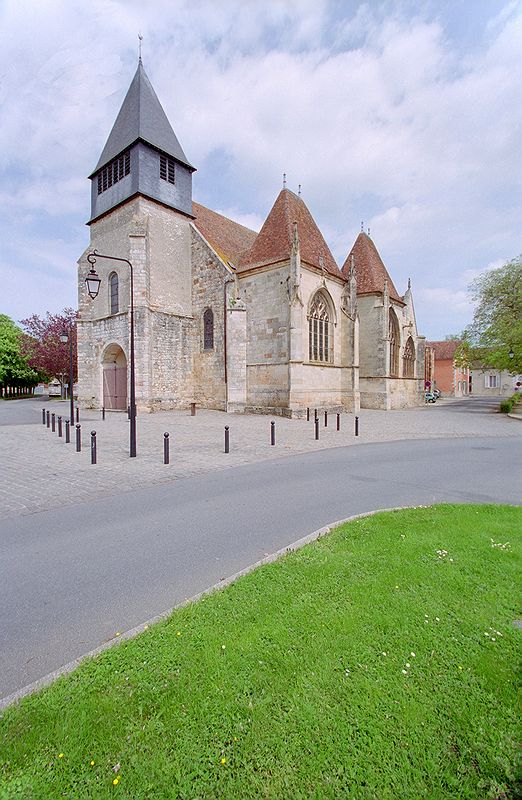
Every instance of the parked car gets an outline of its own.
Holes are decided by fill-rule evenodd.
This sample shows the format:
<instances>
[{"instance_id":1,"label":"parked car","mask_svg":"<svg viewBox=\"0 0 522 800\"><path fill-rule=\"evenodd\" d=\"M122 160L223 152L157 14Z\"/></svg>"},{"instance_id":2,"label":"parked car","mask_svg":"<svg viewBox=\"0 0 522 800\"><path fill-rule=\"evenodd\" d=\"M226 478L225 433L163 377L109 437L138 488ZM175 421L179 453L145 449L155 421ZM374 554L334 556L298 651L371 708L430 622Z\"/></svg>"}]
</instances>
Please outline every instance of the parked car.
<instances>
[{"instance_id":1,"label":"parked car","mask_svg":"<svg viewBox=\"0 0 522 800\"><path fill-rule=\"evenodd\" d=\"M426 391L428 392L425 392L425 402L428 403L435 403L437 398L436 397L434 393L430 391Z\"/></svg>"}]
</instances>

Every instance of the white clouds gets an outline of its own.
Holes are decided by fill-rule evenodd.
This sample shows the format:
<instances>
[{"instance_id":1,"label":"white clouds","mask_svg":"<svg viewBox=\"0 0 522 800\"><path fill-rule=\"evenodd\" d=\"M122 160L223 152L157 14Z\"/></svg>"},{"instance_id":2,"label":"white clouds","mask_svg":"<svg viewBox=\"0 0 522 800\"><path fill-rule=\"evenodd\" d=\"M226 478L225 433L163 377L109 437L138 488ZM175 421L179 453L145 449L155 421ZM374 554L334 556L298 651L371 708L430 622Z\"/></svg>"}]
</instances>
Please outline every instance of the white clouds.
<instances>
[{"instance_id":1,"label":"white clouds","mask_svg":"<svg viewBox=\"0 0 522 800\"><path fill-rule=\"evenodd\" d=\"M341 262L344 258L364 218L398 287L411 275L417 299L420 290L452 292L464 272L518 254L522 175L520 166L522 87L522 15L519 4L491 2L490 18L484 21L480 46L464 49L439 4L421 6L381 2L342 4L320 0L271 0L267 2L159 0L145 4L136 0L55 1L24 3L9 0L2 7L3 46L0 88L0 168L3 172L1 237L12 235L10 220L30 220L24 235L32 238L35 221L61 239L72 217L78 217L78 232L88 214L89 188L86 178L95 164L135 70L138 30L144 35L144 64L189 159L201 168L195 182L211 206L252 227L259 227L280 188L282 171L287 171L290 188L303 184L303 196ZM222 153L227 165L226 178L203 170L215 153ZM450 304L455 316L451 329L464 328L470 311L464 302ZM87 241L78 233L71 237L70 262L74 262ZM423 302L444 304L443 295L425 295ZM417 301L420 330L427 328ZM21 249L11 240L13 259Z\"/></svg>"}]
</instances>

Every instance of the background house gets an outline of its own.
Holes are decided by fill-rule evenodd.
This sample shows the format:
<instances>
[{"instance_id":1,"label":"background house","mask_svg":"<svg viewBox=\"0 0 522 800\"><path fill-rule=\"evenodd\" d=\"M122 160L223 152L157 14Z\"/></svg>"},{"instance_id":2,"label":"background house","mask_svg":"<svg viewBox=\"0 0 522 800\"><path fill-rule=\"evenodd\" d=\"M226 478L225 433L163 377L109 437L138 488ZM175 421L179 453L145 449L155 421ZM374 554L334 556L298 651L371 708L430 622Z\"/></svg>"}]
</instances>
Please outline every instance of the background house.
<instances>
[{"instance_id":1,"label":"background house","mask_svg":"<svg viewBox=\"0 0 522 800\"><path fill-rule=\"evenodd\" d=\"M470 369L459 367L455 365L455 353L461 342L460 340L448 340L446 341L436 341L426 342L426 346L432 351L433 364L432 369L433 373L432 388L436 388L440 390L442 394L448 396L461 397L467 395L470 390Z\"/></svg>"}]
</instances>

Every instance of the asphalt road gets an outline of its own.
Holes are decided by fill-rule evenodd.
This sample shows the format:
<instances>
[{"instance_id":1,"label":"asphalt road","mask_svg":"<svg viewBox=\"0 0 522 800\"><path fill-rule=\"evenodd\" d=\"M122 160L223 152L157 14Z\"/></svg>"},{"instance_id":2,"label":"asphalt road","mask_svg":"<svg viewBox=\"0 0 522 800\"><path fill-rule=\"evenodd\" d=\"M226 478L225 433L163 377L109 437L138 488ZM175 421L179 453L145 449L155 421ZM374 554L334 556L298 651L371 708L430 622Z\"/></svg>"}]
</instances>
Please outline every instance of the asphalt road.
<instances>
[{"instance_id":1,"label":"asphalt road","mask_svg":"<svg viewBox=\"0 0 522 800\"><path fill-rule=\"evenodd\" d=\"M61 510L8 519L0 545L0 698L8 695L140 623L324 525L357 513L381 508L439 502L520 503L521 452L509 439L482 438L403 441L324 450L220 471L159 486L121 494Z\"/></svg>"}]
</instances>

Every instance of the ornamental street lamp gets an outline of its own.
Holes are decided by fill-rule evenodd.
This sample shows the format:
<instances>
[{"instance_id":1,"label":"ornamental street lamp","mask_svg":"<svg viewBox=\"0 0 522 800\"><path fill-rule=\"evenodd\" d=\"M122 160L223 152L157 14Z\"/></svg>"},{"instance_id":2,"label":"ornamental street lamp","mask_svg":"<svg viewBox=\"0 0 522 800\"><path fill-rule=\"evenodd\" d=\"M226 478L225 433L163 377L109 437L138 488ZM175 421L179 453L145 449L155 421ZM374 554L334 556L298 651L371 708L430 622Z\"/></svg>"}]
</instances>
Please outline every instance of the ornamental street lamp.
<instances>
[{"instance_id":1,"label":"ornamental street lamp","mask_svg":"<svg viewBox=\"0 0 522 800\"><path fill-rule=\"evenodd\" d=\"M129 260L112 256L99 254L95 249L87 255L87 259L91 266L91 268L85 280L89 296L94 300L98 294L102 279L97 274L94 268L97 259L99 258L126 263L130 269L130 410L130 457L136 457L136 413L135 390L135 365L134 342L134 319L133 296L133 267Z\"/></svg>"},{"instance_id":2,"label":"ornamental street lamp","mask_svg":"<svg viewBox=\"0 0 522 800\"><path fill-rule=\"evenodd\" d=\"M508 357L512 360L514 358L515 354L512 347L511 346L508 355Z\"/></svg>"},{"instance_id":3,"label":"ornamental street lamp","mask_svg":"<svg viewBox=\"0 0 522 800\"><path fill-rule=\"evenodd\" d=\"M70 410L70 425L72 430L74 426L74 406L73 383L73 347L72 324L68 333L64 330L60 336L60 341L65 344L65 343L69 342L69 388Z\"/></svg>"}]
</instances>

